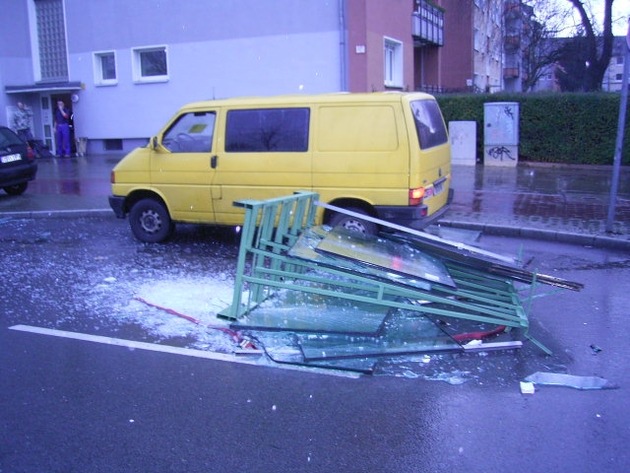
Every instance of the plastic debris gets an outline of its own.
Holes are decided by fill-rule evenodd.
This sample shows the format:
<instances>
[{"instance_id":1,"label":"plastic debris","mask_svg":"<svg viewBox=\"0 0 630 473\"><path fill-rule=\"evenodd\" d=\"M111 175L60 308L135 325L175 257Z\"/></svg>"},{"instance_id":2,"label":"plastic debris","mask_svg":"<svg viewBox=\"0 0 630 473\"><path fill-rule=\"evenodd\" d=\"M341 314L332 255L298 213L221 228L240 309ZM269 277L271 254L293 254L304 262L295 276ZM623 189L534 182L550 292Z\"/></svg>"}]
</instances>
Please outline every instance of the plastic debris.
<instances>
[{"instance_id":1,"label":"plastic debris","mask_svg":"<svg viewBox=\"0 0 630 473\"><path fill-rule=\"evenodd\" d=\"M536 385L545 385L569 387L581 390L614 389L618 388L618 386L611 383L607 380L603 378L595 376L579 376L559 373L537 372L525 378L525 382L530 382Z\"/></svg>"},{"instance_id":2,"label":"plastic debris","mask_svg":"<svg viewBox=\"0 0 630 473\"><path fill-rule=\"evenodd\" d=\"M522 394L534 394L535 392L535 386L533 382L521 381L520 384L520 389Z\"/></svg>"},{"instance_id":3,"label":"plastic debris","mask_svg":"<svg viewBox=\"0 0 630 473\"><path fill-rule=\"evenodd\" d=\"M602 348L594 344L591 344L590 347L592 350L594 354L596 354L602 351Z\"/></svg>"}]
</instances>

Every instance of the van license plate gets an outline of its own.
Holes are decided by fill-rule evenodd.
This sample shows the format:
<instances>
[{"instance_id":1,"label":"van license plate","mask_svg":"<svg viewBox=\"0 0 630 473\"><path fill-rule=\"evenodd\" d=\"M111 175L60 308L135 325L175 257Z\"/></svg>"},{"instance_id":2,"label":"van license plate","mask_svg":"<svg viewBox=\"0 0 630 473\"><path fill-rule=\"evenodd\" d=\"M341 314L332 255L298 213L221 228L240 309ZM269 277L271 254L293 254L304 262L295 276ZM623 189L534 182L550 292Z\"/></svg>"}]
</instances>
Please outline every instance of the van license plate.
<instances>
[{"instance_id":1,"label":"van license plate","mask_svg":"<svg viewBox=\"0 0 630 473\"><path fill-rule=\"evenodd\" d=\"M21 155L19 154L14 154L10 155L3 156L0 158L0 162L4 163L3 164L17 161L21 160Z\"/></svg>"}]
</instances>

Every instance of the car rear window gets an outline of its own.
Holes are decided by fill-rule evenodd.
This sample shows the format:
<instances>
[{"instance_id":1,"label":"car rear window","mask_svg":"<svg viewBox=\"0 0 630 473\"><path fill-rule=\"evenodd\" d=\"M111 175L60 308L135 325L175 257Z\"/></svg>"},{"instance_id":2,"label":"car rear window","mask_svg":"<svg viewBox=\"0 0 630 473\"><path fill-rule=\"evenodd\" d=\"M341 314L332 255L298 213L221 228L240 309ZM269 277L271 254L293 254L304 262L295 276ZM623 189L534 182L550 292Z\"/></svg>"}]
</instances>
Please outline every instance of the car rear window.
<instances>
[{"instance_id":1,"label":"car rear window","mask_svg":"<svg viewBox=\"0 0 630 473\"><path fill-rule=\"evenodd\" d=\"M230 152L304 152L308 150L309 123L310 112L308 108L279 108L271 109L234 110L228 112L227 117L225 151Z\"/></svg>"},{"instance_id":2,"label":"car rear window","mask_svg":"<svg viewBox=\"0 0 630 473\"><path fill-rule=\"evenodd\" d=\"M14 133L12 131L5 128L0 128L0 148L5 148L9 146L15 145L24 144L22 140Z\"/></svg>"}]
</instances>

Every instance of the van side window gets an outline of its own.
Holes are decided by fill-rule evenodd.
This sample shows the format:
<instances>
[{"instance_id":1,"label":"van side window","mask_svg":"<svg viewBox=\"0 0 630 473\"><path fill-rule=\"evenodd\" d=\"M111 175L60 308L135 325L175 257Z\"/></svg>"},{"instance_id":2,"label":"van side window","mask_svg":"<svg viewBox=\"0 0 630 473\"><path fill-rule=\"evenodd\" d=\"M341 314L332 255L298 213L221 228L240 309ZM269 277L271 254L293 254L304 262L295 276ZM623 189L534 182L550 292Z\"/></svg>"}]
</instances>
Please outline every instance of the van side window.
<instances>
[{"instance_id":1,"label":"van side window","mask_svg":"<svg viewBox=\"0 0 630 473\"><path fill-rule=\"evenodd\" d=\"M170 151L174 153L188 153L210 152L212 149L212 141L214 130L216 116L214 112L194 112L181 115L164 134L162 140L162 145Z\"/></svg>"},{"instance_id":2,"label":"van side window","mask_svg":"<svg viewBox=\"0 0 630 473\"><path fill-rule=\"evenodd\" d=\"M421 149L426 149L446 143L448 141L447 134L440 110L437 102L430 100L417 100L410 103L414 118L417 134Z\"/></svg>"},{"instance_id":3,"label":"van side window","mask_svg":"<svg viewBox=\"0 0 630 473\"><path fill-rule=\"evenodd\" d=\"M309 125L309 108L282 108L275 109L230 110L227 115L225 151L230 152L304 152L308 150Z\"/></svg>"}]
</instances>

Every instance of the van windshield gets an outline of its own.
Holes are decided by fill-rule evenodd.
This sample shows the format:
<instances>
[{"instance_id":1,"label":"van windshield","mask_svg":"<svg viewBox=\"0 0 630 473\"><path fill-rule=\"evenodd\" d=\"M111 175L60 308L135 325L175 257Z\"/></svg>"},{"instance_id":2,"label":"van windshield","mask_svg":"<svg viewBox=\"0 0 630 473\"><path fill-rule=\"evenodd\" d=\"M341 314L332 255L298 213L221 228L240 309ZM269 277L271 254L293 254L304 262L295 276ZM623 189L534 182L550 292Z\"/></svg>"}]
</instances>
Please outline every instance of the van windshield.
<instances>
[{"instance_id":1,"label":"van windshield","mask_svg":"<svg viewBox=\"0 0 630 473\"><path fill-rule=\"evenodd\" d=\"M437 102L433 100L417 100L411 102L411 107L414 118L417 134L421 149L428 149L446 143L448 139L443 119Z\"/></svg>"}]
</instances>

